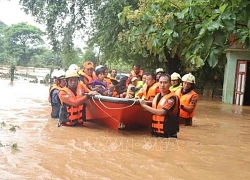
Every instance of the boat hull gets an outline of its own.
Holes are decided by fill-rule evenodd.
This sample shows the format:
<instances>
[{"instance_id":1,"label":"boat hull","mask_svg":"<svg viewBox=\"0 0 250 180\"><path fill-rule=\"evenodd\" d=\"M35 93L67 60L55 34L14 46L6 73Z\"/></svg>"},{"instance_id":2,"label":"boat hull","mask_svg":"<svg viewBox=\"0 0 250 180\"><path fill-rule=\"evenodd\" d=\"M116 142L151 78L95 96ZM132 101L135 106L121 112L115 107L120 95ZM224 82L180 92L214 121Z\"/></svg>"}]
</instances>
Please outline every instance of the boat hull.
<instances>
[{"instance_id":1,"label":"boat hull","mask_svg":"<svg viewBox=\"0 0 250 180\"><path fill-rule=\"evenodd\" d=\"M95 96L87 102L86 113L86 117L87 121L96 120L109 127L113 129L131 129L143 127L150 127L152 119L152 114L146 111L140 106L139 102L134 99L117 98L97 95L99 96Z\"/></svg>"}]
</instances>

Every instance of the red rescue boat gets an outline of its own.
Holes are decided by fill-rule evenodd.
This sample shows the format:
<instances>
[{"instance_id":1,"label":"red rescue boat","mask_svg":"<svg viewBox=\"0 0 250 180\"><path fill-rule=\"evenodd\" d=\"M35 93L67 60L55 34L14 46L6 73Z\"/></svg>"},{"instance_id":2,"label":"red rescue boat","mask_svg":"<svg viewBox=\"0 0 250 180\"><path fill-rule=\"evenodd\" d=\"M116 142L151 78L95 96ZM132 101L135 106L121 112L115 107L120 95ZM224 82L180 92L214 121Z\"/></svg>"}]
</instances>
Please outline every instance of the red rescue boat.
<instances>
[{"instance_id":1,"label":"red rescue boat","mask_svg":"<svg viewBox=\"0 0 250 180\"><path fill-rule=\"evenodd\" d=\"M113 129L132 129L142 127L150 127L152 119L152 114L144 110L136 99L130 99L110 97L106 96L97 95L91 98L87 104L86 113L86 117L87 121L96 120L109 127Z\"/></svg>"}]
</instances>

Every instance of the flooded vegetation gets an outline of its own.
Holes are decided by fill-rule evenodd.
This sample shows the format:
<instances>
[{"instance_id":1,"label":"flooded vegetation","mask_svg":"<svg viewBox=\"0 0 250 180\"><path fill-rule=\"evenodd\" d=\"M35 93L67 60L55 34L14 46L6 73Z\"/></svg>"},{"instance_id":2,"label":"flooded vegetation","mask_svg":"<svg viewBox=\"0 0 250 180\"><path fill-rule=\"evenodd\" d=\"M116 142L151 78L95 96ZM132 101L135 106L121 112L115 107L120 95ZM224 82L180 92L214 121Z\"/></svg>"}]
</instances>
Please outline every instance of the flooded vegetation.
<instances>
[{"instance_id":1,"label":"flooded vegetation","mask_svg":"<svg viewBox=\"0 0 250 180\"><path fill-rule=\"evenodd\" d=\"M166 139L150 137L150 129L141 129L130 131L115 131L96 123L86 122L83 127L57 127L57 119L50 119L50 105L48 101L48 85L30 83L26 80L17 80L12 83L8 80L0 80L1 86L0 117L0 167L1 179L116 179L188 179L192 180L199 179L249 179L250 157L248 156L250 147L250 107L225 104L218 99L203 99L199 100L196 113L192 127L181 126L178 139Z\"/></svg>"}]
</instances>

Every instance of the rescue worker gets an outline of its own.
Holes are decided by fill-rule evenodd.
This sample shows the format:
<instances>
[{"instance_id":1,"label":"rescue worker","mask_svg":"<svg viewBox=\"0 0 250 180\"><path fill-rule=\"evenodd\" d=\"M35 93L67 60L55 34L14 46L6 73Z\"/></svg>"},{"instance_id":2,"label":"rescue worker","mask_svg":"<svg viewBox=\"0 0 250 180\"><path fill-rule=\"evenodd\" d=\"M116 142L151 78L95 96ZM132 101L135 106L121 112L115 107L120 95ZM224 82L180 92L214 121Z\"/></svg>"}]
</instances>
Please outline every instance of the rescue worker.
<instances>
[{"instance_id":1,"label":"rescue worker","mask_svg":"<svg viewBox=\"0 0 250 180\"><path fill-rule=\"evenodd\" d=\"M59 93L59 97L61 104L59 118L59 125L65 125L69 126L82 125L85 120L86 116L86 112L85 110L86 106L85 104L88 99L92 96L98 94L97 92L93 91L91 91L85 87L83 83L79 83L79 76L76 70L67 70L65 75L67 86L61 89Z\"/></svg>"},{"instance_id":2,"label":"rescue worker","mask_svg":"<svg viewBox=\"0 0 250 180\"><path fill-rule=\"evenodd\" d=\"M190 126L192 125L192 121L195 111L196 106L199 98L199 95L194 91L195 77L190 73L188 74L186 74L182 77L183 87L176 90L175 92L178 97L179 97L181 106L180 107L180 118L179 120L180 124L185 124L186 126Z\"/></svg>"},{"instance_id":3,"label":"rescue worker","mask_svg":"<svg viewBox=\"0 0 250 180\"><path fill-rule=\"evenodd\" d=\"M66 83L65 76L65 72L62 70L57 70L59 71L55 71L52 75L54 79L54 84L50 87L49 92L49 101L51 104L52 109L51 114L51 118L59 118L60 105L60 101L58 95L59 91L64 87L65 87Z\"/></svg>"},{"instance_id":4,"label":"rescue worker","mask_svg":"<svg viewBox=\"0 0 250 180\"><path fill-rule=\"evenodd\" d=\"M158 82L161 75L165 73L164 69L162 68L158 68L158 70L157 68L155 72L156 76L156 82Z\"/></svg>"},{"instance_id":5,"label":"rescue worker","mask_svg":"<svg viewBox=\"0 0 250 180\"><path fill-rule=\"evenodd\" d=\"M148 74L146 78L146 85L142 87L140 91L137 95L138 98L140 99L144 99L150 101L152 101L156 95L156 94L160 92L159 89L159 84L155 79L156 77L154 73L150 73L152 74Z\"/></svg>"},{"instance_id":6,"label":"rescue worker","mask_svg":"<svg viewBox=\"0 0 250 180\"><path fill-rule=\"evenodd\" d=\"M127 81L127 87L133 77L137 77L139 75L143 76L141 75L143 75L143 71L140 67L139 65L134 65L133 70L130 72L129 77Z\"/></svg>"},{"instance_id":7,"label":"rescue worker","mask_svg":"<svg viewBox=\"0 0 250 180\"><path fill-rule=\"evenodd\" d=\"M80 80L91 90L92 84L93 81L97 79L97 78L94 72L94 66L93 62L89 61L85 61L87 62L84 62L83 67L83 69L78 72L80 76Z\"/></svg>"},{"instance_id":8,"label":"rescue worker","mask_svg":"<svg viewBox=\"0 0 250 180\"><path fill-rule=\"evenodd\" d=\"M171 82L172 86L170 87L170 91L173 92L175 92L177 89L182 88L181 79L181 78L180 74L179 74L175 72L172 74L171 75Z\"/></svg>"},{"instance_id":9,"label":"rescue worker","mask_svg":"<svg viewBox=\"0 0 250 180\"><path fill-rule=\"evenodd\" d=\"M146 110L153 114L152 118L151 133L154 136L158 137L173 138L177 138L177 134L179 131L179 110L180 112L179 105L180 107L178 95L177 97L174 92L170 92L169 88L171 85L171 79L170 75L164 74L160 77L159 81L159 85L160 93L157 94L152 103L152 107L148 106L145 101L140 99L139 101L142 107Z\"/></svg>"}]
</instances>

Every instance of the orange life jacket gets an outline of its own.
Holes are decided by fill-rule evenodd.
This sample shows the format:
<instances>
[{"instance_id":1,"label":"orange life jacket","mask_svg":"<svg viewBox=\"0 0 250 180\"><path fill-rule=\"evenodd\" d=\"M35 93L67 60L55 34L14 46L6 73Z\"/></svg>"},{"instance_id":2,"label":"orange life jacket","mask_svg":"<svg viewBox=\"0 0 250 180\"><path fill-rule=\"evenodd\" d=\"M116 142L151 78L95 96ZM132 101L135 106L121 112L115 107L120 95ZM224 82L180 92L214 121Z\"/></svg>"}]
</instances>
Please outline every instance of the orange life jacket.
<instances>
[{"instance_id":1,"label":"orange life jacket","mask_svg":"<svg viewBox=\"0 0 250 180\"><path fill-rule=\"evenodd\" d=\"M106 77L105 76L104 80L107 84L108 87L110 84L112 84L111 79L112 78Z\"/></svg>"},{"instance_id":2,"label":"orange life jacket","mask_svg":"<svg viewBox=\"0 0 250 180\"><path fill-rule=\"evenodd\" d=\"M152 107L156 109L161 109L163 108L165 103L172 97L174 100L175 98L175 103L172 108L170 108L165 116L155 115L153 115L152 119L152 132L159 134L176 134L179 130L179 120L178 122L179 116L179 104L180 104L178 96L174 95L176 94L172 92L164 96L159 100L158 99L160 95L160 94L161 93L157 94L152 103ZM157 99L159 102L157 105Z\"/></svg>"},{"instance_id":3,"label":"orange life jacket","mask_svg":"<svg viewBox=\"0 0 250 180\"><path fill-rule=\"evenodd\" d=\"M182 88L180 88L176 90L175 93L179 98L180 100L180 104L185 106L189 106L191 100L194 95L198 96L198 95L195 91L191 90L191 91L185 94L182 94L181 92ZM193 113L189 113L181 109L180 110L180 117L183 118L192 118L194 115L195 109L191 112Z\"/></svg>"},{"instance_id":4,"label":"orange life jacket","mask_svg":"<svg viewBox=\"0 0 250 180\"><path fill-rule=\"evenodd\" d=\"M157 93L158 95L159 91L159 82L154 83L151 87L150 86L147 92L147 87L148 89L147 85L143 92L144 99L149 101L153 101L153 100Z\"/></svg>"},{"instance_id":5,"label":"orange life jacket","mask_svg":"<svg viewBox=\"0 0 250 180\"><path fill-rule=\"evenodd\" d=\"M141 70L140 69L139 74L136 75L133 69L130 73L130 77L136 77L137 75L141 75L142 77L143 73L143 70Z\"/></svg>"},{"instance_id":6,"label":"orange life jacket","mask_svg":"<svg viewBox=\"0 0 250 180\"><path fill-rule=\"evenodd\" d=\"M83 73L83 70L81 70L77 73L81 76L80 78L86 86L90 89L91 89L92 83L93 81L97 79L97 77L93 71L92 76L87 75L84 71Z\"/></svg>"},{"instance_id":7,"label":"orange life jacket","mask_svg":"<svg viewBox=\"0 0 250 180\"><path fill-rule=\"evenodd\" d=\"M83 122L83 116L82 111L83 113L83 108L85 108L84 104L77 107L74 107L70 105L66 104L62 102L61 103L61 111L59 117L59 121L63 124L71 126L84 123ZM70 89L66 87L62 88L62 91L65 91L68 95L69 98L76 99L83 96L81 95L85 92L81 92L83 91L82 84L78 84L76 92L77 92L77 95L74 94Z\"/></svg>"}]
</instances>

